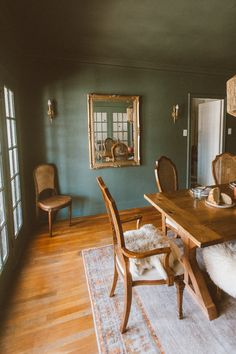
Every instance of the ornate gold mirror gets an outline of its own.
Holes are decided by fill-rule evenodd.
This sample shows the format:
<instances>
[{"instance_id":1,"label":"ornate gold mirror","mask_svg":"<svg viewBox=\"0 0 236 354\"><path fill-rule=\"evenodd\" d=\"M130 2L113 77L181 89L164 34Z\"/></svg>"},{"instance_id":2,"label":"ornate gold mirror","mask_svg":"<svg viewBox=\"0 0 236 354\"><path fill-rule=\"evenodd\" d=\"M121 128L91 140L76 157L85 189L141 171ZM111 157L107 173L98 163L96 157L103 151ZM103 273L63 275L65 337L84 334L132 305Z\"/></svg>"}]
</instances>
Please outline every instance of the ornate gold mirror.
<instances>
[{"instance_id":1,"label":"ornate gold mirror","mask_svg":"<svg viewBox=\"0 0 236 354\"><path fill-rule=\"evenodd\" d=\"M88 94L88 131L89 141L90 167L95 168L116 167L140 165L140 135L139 112L139 96L112 95L92 94Z\"/></svg>"}]
</instances>

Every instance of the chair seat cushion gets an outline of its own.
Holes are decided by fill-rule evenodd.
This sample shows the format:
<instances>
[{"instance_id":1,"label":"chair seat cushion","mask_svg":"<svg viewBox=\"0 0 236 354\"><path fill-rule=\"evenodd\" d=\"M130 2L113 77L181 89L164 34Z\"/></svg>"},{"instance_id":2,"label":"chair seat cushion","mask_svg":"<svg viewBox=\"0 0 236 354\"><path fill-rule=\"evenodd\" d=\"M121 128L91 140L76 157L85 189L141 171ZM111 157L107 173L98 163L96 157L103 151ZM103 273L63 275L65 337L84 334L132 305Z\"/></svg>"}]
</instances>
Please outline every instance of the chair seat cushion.
<instances>
[{"instance_id":1,"label":"chair seat cushion","mask_svg":"<svg viewBox=\"0 0 236 354\"><path fill-rule=\"evenodd\" d=\"M211 246L203 249L203 258L205 263L206 269L210 277L215 284L220 288L230 295L236 298L236 242L230 242L222 244Z\"/></svg>"},{"instance_id":2,"label":"chair seat cushion","mask_svg":"<svg viewBox=\"0 0 236 354\"><path fill-rule=\"evenodd\" d=\"M72 199L70 196L60 195L56 195L39 201L38 204L39 207L46 211L52 210L56 210L62 208L63 206L65 207L69 205L72 201Z\"/></svg>"},{"instance_id":3,"label":"chair seat cushion","mask_svg":"<svg viewBox=\"0 0 236 354\"><path fill-rule=\"evenodd\" d=\"M126 248L132 251L137 252L141 252L163 247L170 247L172 251L169 258L169 264L176 276L177 275L183 274L183 268L179 260L180 256L180 252L178 246L172 241L162 235L153 225L148 224L143 226L138 230L126 231L124 234ZM134 279L138 277L140 279L166 279L167 275L163 264L164 262L164 255L162 254L160 255L156 255L142 259L130 259L130 271Z\"/></svg>"}]
</instances>

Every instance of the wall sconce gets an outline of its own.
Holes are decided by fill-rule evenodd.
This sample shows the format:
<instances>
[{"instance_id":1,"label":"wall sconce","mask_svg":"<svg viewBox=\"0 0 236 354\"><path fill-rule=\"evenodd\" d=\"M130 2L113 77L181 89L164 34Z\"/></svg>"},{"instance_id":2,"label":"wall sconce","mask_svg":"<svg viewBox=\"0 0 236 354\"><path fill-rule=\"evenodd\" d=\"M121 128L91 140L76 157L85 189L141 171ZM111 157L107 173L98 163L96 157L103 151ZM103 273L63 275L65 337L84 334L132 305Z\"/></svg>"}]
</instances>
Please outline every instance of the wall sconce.
<instances>
[{"instance_id":1,"label":"wall sconce","mask_svg":"<svg viewBox=\"0 0 236 354\"><path fill-rule=\"evenodd\" d=\"M48 111L47 113L51 123L53 122L51 121L55 118L56 114L56 108L55 101L51 99L49 99L48 102Z\"/></svg>"},{"instance_id":2,"label":"wall sconce","mask_svg":"<svg viewBox=\"0 0 236 354\"><path fill-rule=\"evenodd\" d=\"M172 114L171 114L174 124L176 121L179 117L179 105L177 104L175 105L173 105L172 110Z\"/></svg>"}]
</instances>

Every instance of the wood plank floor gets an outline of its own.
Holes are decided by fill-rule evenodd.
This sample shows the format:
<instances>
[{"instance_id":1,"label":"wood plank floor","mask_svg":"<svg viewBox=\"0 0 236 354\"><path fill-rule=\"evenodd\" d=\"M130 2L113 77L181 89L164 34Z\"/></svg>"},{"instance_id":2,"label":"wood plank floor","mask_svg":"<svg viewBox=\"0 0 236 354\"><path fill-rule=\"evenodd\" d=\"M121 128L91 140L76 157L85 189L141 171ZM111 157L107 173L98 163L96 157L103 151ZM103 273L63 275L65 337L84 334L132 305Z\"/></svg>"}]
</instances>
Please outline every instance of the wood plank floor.
<instances>
[{"instance_id":1,"label":"wood plank floor","mask_svg":"<svg viewBox=\"0 0 236 354\"><path fill-rule=\"evenodd\" d=\"M46 224L33 235L23 255L13 289L9 292L8 301L2 313L0 339L0 354L14 354L25 353L29 354L56 353L97 353L97 347L89 297L81 254L82 249L99 246L112 243L110 226L106 215L99 215L73 219L72 226L68 227L68 222L64 221L56 222L53 228L53 237L49 238ZM132 215L138 213L143 214L143 223L151 223L160 226L160 217L154 209L150 207L126 211L125 214ZM128 227L135 228L134 224Z\"/></svg>"}]
</instances>

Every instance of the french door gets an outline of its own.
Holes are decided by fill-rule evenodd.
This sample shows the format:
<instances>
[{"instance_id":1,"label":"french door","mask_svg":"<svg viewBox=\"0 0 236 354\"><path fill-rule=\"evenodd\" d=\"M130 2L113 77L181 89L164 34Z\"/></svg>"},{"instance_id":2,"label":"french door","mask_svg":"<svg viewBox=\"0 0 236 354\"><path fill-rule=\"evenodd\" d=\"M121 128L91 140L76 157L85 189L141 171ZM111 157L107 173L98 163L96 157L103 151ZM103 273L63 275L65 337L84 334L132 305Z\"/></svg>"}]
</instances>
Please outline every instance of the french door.
<instances>
[{"instance_id":1,"label":"french door","mask_svg":"<svg viewBox=\"0 0 236 354\"><path fill-rule=\"evenodd\" d=\"M19 157L19 148L17 138L17 120L15 112L14 92L5 85L1 90L1 98L0 102L1 106L1 118L0 122L1 126L0 143L0 273L3 271L9 257L14 255L14 248L23 225L22 206L22 200L20 180Z\"/></svg>"}]
</instances>

